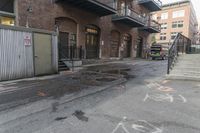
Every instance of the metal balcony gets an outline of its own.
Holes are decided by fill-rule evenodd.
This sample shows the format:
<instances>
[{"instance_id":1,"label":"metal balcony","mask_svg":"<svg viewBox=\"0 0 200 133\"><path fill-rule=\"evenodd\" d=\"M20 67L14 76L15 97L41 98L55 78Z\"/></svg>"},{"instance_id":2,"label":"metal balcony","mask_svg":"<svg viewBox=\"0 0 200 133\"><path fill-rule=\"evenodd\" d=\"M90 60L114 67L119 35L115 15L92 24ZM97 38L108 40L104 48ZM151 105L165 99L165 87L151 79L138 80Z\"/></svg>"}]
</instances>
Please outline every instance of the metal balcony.
<instances>
[{"instance_id":1,"label":"metal balcony","mask_svg":"<svg viewBox=\"0 0 200 133\"><path fill-rule=\"evenodd\" d=\"M144 27L140 29L146 31L150 33L160 33L161 31L161 26L157 21L150 19L146 21L146 23L145 27Z\"/></svg>"},{"instance_id":2,"label":"metal balcony","mask_svg":"<svg viewBox=\"0 0 200 133\"><path fill-rule=\"evenodd\" d=\"M117 14L113 15L112 20L113 22L117 22L127 25L131 27L144 27L145 25L145 20L143 16L142 18L142 16L138 14L134 11L128 8L123 8L125 9L119 9L117 12Z\"/></svg>"},{"instance_id":3,"label":"metal balcony","mask_svg":"<svg viewBox=\"0 0 200 133\"><path fill-rule=\"evenodd\" d=\"M138 2L141 6L142 5L149 10L153 12L156 11L158 11L162 9L162 2L159 0L138 0Z\"/></svg>"},{"instance_id":4,"label":"metal balcony","mask_svg":"<svg viewBox=\"0 0 200 133\"><path fill-rule=\"evenodd\" d=\"M56 0L56 3L61 2L64 4L69 4L75 7L86 10L99 16L105 16L113 14L116 14L116 5L113 0ZM105 1L107 2L104 2Z\"/></svg>"}]
</instances>

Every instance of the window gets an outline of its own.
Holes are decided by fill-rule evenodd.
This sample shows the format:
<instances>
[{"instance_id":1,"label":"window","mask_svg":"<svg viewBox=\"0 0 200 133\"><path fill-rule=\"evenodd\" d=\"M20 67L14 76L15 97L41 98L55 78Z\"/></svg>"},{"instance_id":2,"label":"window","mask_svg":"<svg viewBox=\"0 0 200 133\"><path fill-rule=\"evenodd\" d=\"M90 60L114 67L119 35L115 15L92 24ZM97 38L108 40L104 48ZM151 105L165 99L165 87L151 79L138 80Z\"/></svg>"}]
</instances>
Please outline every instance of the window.
<instances>
[{"instance_id":1,"label":"window","mask_svg":"<svg viewBox=\"0 0 200 133\"><path fill-rule=\"evenodd\" d=\"M181 32L172 32L171 35L171 40L174 40L176 37L178 33L183 33Z\"/></svg>"},{"instance_id":2,"label":"window","mask_svg":"<svg viewBox=\"0 0 200 133\"><path fill-rule=\"evenodd\" d=\"M160 40L166 40L166 33L160 33Z\"/></svg>"},{"instance_id":3,"label":"window","mask_svg":"<svg viewBox=\"0 0 200 133\"><path fill-rule=\"evenodd\" d=\"M15 21L14 6L14 0L1 0L0 5L0 11L1 15L0 16L0 24L6 25L10 25L13 26Z\"/></svg>"},{"instance_id":4,"label":"window","mask_svg":"<svg viewBox=\"0 0 200 133\"><path fill-rule=\"evenodd\" d=\"M182 28L183 26L183 21L174 21L176 22L172 22L172 28Z\"/></svg>"},{"instance_id":5,"label":"window","mask_svg":"<svg viewBox=\"0 0 200 133\"><path fill-rule=\"evenodd\" d=\"M0 24L5 25L15 26L14 25L14 18L10 17L6 17L0 16Z\"/></svg>"},{"instance_id":6,"label":"window","mask_svg":"<svg viewBox=\"0 0 200 133\"><path fill-rule=\"evenodd\" d=\"M167 23L161 23L161 29L167 29Z\"/></svg>"},{"instance_id":7,"label":"window","mask_svg":"<svg viewBox=\"0 0 200 133\"><path fill-rule=\"evenodd\" d=\"M166 13L162 13L161 16L162 21L164 19L168 19L168 12Z\"/></svg>"},{"instance_id":8,"label":"window","mask_svg":"<svg viewBox=\"0 0 200 133\"><path fill-rule=\"evenodd\" d=\"M180 10L178 11L174 11L172 16L173 18L184 17L185 13L185 10Z\"/></svg>"}]
</instances>

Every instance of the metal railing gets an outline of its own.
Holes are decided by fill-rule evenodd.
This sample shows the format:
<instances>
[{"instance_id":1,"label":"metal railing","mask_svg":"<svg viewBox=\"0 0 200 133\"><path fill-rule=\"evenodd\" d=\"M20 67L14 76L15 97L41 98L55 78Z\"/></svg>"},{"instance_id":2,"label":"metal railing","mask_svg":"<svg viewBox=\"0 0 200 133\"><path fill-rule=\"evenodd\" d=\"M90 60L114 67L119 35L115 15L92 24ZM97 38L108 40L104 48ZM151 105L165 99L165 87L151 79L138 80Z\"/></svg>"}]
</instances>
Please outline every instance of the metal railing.
<instances>
[{"instance_id":1,"label":"metal railing","mask_svg":"<svg viewBox=\"0 0 200 133\"><path fill-rule=\"evenodd\" d=\"M132 9L127 7L120 9L117 10L117 14L113 15L113 20L114 18L123 17L129 17L137 20L138 21L143 22L141 23L145 23L145 17L144 17L136 12Z\"/></svg>"},{"instance_id":2,"label":"metal railing","mask_svg":"<svg viewBox=\"0 0 200 133\"><path fill-rule=\"evenodd\" d=\"M82 47L82 46L78 48L75 46L68 46L63 49L61 47L59 50L59 58L62 60L80 60L84 58L84 53L85 53Z\"/></svg>"},{"instance_id":3,"label":"metal railing","mask_svg":"<svg viewBox=\"0 0 200 133\"><path fill-rule=\"evenodd\" d=\"M162 3L161 0L152 0L156 3L161 7L162 7Z\"/></svg>"},{"instance_id":4,"label":"metal railing","mask_svg":"<svg viewBox=\"0 0 200 133\"><path fill-rule=\"evenodd\" d=\"M96 2L104 5L114 9L117 10L117 4L118 3L114 2L114 0L92 0Z\"/></svg>"},{"instance_id":5,"label":"metal railing","mask_svg":"<svg viewBox=\"0 0 200 133\"><path fill-rule=\"evenodd\" d=\"M142 2L154 1L158 6L162 7L162 3L161 0L139 0L139 2L144 3Z\"/></svg>"},{"instance_id":6,"label":"metal railing","mask_svg":"<svg viewBox=\"0 0 200 133\"><path fill-rule=\"evenodd\" d=\"M179 33L178 33L169 49L168 54L168 61L167 74L169 74L171 69L172 69L177 60L180 53L191 53L191 40L183 35Z\"/></svg>"},{"instance_id":7,"label":"metal railing","mask_svg":"<svg viewBox=\"0 0 200 133\"><path fill-rule=\"evenodd\" d=\"M156 21L150 18L151 19L147 20L147 24L146 25L147 27L151 27L159 31L161 30L161 25Z\"/></svg>"}]
</instances>

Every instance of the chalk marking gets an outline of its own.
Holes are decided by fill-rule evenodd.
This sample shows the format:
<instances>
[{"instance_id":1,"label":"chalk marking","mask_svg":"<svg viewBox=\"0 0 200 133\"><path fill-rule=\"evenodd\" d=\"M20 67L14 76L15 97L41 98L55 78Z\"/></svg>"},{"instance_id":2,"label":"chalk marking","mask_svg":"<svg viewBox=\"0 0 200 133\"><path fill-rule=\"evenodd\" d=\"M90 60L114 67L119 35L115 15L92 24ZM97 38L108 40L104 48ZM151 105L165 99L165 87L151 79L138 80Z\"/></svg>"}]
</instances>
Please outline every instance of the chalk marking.
<instances>
[{"instance_id":1,"label":"chalk marking","mask_svg":"<svg viewBox=\"0 0 200 133\"><path fill-rule=\"evenodd\" d=\"M148 125L149 127L149 128L144 126L140 124L134 124L133 123L132 128L140 132L146 132L157 133L161 133L164 131L159 128L144 120L140 120L137 122L143 122L143 123ZM151 131L151 130L155 130L156 131Z\"/></svg>"},{"instance_id":2,"label":"chalk marking","mask_svg":"<svg viewBox=\"0 0 200 133\"><path fill-rule=\"evenodd\" d=\"M179 96L183 101L184 104L185 102L186 104L187 100L184 96L180 95Z\"/></svg>"},{"instance_id":3,"label":"chalk marking","mask_svg":"<svg viewBox=\"0 0 200 133\"><path fill-rule=\"evenodd\" d=\"M143 100L144 102L148 99L149 95L147 93L145 97Z\"/></svg>"},{"instance_id":4,"label":"chalk marking","mask_svg":"<svg viewBox=\"0 0 200 133\"><path fill-rule=\"evenodd\" d=\"M165 84L169 82L169 80L166 80L162 81L162 84Z\"/></svg>"},{"instance_id":5,"label":"chalk marking","mask_svg":"<svg viewBox=\"0 0 200 133\"><path fill-rule=\"evenodd\" d=\"M147 84L147 87L150 89L159 88L161 85L157 83L149 83L151 84Z\"/></svg>"},{"instance_id":6,"label":"chalk marking","mask_svg":"<svg viewBox=\"0 0 200 133\"><path fill-rule=\"evenodd\" d=\"M142 130L146 127L136 124L132 124L132 128L140 132L145 132L145 130Z\"/></svg>"},{"instance_id":7,"label":"chalk marking","mask_svg":"<svg viewBox=\"0 0 200 133\"><path fill-rule=\"evenodd\" d=\"M145 98L143 99L144 103L147 99L149 99L159 102L163 101L167 101L172 103L174 100L173 96L168 94L150 94L152 95L146 94Z\"/></svg>"},{"instance_id":8,"label":"chalk marking","mask_svg":"<svg viewBox=\"0 0 200 133\"><path fill-rule=\"evenodd\" d=\"M175 90L173 88L165 86L161 86L157 89L160 91L167 92L174 92Z\"/></svg>"},{"instance_id":9,"label":"chalk marking","mask_svg":"<svg viewBox=\"0 0 200 133\"><path fill-rule=\"evenodd\" d=\"M130 133L126 127L125 127L124 123L127 119L127 117L123 117L123 120L119 123L118 124L112 132L113 133L114 133L121 127L125 132L126 133Z\"/></svg>"},{"instance_id":10,"label":"chalk marking","mask_svg":"<svg viewBox=\"0 0 200 133\"><path fill-rule=\"evenodd\" d=\"M172 92L176 90L172 88L167 86L163 86L157 83L150 83L146 85L149 89L156 89L160 91L167 92Z\"/></svg>"}]
</instances>

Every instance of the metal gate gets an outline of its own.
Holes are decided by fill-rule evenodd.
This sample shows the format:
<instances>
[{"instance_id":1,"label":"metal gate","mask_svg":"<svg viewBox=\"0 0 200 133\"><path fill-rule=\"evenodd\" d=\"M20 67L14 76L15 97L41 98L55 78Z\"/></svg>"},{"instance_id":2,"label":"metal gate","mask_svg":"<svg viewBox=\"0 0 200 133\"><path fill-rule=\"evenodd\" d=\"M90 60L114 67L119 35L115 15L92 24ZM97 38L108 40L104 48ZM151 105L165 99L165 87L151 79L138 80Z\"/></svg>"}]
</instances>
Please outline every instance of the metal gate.
<instances>
[{"instance_id":1,"label":"metal gate","mask_svg":"<svg viewBox=\"0 0 200 133\"><path fill-rule=\"evenodd\" d=\"M27 28L20 27L6 26L0 25L0 81L7 80L24 78L38 76L36 75L50 74L58 72L58 64L57 37L56 33L42 30Z\"/></svg>"}]
</instances>

